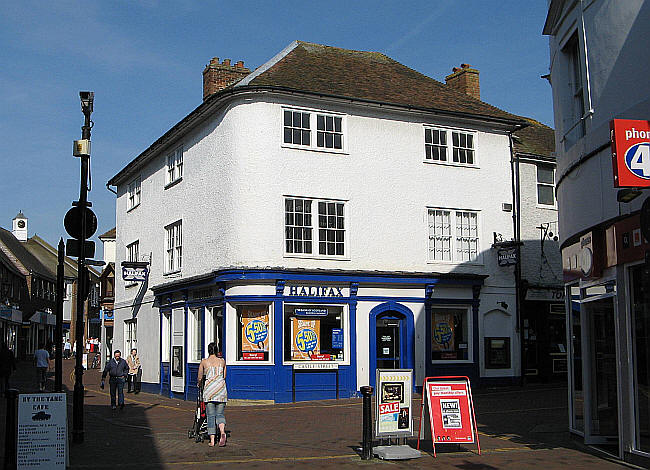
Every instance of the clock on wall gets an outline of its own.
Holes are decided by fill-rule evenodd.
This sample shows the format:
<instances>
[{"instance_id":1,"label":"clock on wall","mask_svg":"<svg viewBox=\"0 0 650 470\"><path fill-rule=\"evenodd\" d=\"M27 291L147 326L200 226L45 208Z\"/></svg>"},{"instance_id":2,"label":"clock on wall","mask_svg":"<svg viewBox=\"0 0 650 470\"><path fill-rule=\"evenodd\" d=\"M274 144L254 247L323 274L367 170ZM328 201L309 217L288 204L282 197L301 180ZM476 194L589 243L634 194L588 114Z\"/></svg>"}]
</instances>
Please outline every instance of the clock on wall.
<instances>
[{"instance_id":1,"label":"clock on wall","mask_svg":"<svg viewBox=\"0 0 650 470\"><path fill-rule=\"evenodd\" d=\"M22 229L25 228L25 224L26 225L24 220L19 220L17 223L18 228Z\"/></svg>"}]
</instances>

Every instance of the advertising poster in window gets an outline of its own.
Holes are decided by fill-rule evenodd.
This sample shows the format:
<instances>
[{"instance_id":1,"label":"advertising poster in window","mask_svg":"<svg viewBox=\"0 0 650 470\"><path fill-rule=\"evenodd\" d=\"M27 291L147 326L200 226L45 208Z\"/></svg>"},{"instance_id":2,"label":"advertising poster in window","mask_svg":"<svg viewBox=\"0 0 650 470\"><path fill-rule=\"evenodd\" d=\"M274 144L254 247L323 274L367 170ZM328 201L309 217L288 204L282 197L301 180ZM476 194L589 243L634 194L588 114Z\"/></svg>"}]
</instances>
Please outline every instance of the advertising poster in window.
<instances>
[{"instance_id":1,"label":"advertising poster in window","mask_svg":"<svg viewBox=\"0 0 650 470\"><path fill-rule=\"evenodd\" d=\"M242 360L265 360L265 355L269 350L269 336L268 332L269 322L268 306L246 306L242 308L240 320L242 324L241 334L242 356Z\"/></svg>"},{"instance_id":2,"label":"advertising poster in window","mask_svg":"<svg viewBox=\"0 0 650 470\"><path fill-rule=\"evenodd\" d=\"M456 358L454 313L440 313L436 312L433 316L432 329L432 352L442 352L442 359L454 359Z\"/></svg>"},{"instance_id":3,"label":"advertising poster in window","mask_svg":"<svg viewBox=\"0 0 650 470\"><path fill-rule=\"evenodd\" d=\"M320 353L320 319L307 319L291 317L292 333L292 339L291 360L330 360L329 354L325 359Z\"/></svg>"},{"instance_id":4,"label":"advertising poster in window","mask_svg":"<svg viewBox=\"0 0 650 470\"><path fill-rule=\"evenodd\" d=\"M434 436L434 443L474 443L474 434L475 430L468 381L431 381L426 383L426 399L429 410L429 414L432 436Z\"/></svg>"},{"instance_id":5,"label":"advertising poster in window","mask_svg":"<svg viewBox=\"0 0 650 470\"><path fill-rule=\"evenodd\" d=\"M412 436L412 405L411 401L412 381L412 369L399 369L393 370L379 369L376 374L377 394L375 414L376 418L376 437L397 436Z\"/></svg>"}]
</instances>

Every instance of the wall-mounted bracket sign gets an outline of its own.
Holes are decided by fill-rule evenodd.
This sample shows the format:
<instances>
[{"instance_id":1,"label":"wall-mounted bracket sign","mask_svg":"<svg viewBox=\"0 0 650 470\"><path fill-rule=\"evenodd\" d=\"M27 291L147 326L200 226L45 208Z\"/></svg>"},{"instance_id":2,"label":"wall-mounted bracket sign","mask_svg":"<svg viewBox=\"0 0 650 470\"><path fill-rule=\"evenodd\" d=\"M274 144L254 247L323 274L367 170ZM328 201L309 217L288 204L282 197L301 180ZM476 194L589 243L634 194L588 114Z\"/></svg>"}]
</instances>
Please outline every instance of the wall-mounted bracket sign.
<instances>
[{"instance_id":1,"label":"wall-mounted bracket sign","mask_svg":"<svg viewBox=\"0 0 650 470\"><path fill-rule=\"evenodd\" d=\"M149 262L129 262L125 261L121 263L122 267L122 278L124 281L135 282L143 282L147 280L148 274L148 270Z\"/></svg>"},{"instance_id":2,"label":"wall-mounted bracket sign","mask_svg":"<svg viewBox=\"0 0 650 470\"><path fill-rule=\"evenodd\" d=\"M614 187L631 187L635 188L650 187L650 121L642 120L613 119L610 123L610 131L613 171Z\"/></svg>"},{"instance_id":3,"label":"wall-mounted bracket sign","mask_svg":"<svg viewBox=\"0 0 650 470\"><path fill-rule=\"evenodd\" d=\"M510 247L508 248L502 248L497 251L497 260L499 266L505 266L516 265L518 261L517 254L517 247Z\"/></svg>"}]
</instances>

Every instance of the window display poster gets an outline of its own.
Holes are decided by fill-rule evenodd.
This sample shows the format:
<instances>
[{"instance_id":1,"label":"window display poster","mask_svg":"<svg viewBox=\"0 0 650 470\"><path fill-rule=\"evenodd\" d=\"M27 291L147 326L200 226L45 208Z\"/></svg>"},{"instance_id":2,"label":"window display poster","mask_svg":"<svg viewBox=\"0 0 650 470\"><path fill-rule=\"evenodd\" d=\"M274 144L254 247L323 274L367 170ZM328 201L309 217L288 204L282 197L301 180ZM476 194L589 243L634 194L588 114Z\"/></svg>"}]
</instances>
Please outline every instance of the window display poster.
<instances>
[{"instance_id":1,"label":"window display poster","mask_svg":"<svg viewBox=\"0 0 650 470\"><path fill-rule=\"evenodd\" d=\"M322 360L320 353L320 319L306 319L291 317L292 333L292 339L291 360Z\"/></svg>"},{"instance_id":2,"label":"window display poster","mask_svg":"<svg viewBox=\"0 0 650 470\"><path fill-rule=\"evenodd\" d=\"M333 328L332 331L332 349L343 349L344 345L343 329L339 328Z\"/></svg>"},{"instance_id":3,"label":"window display poster","mask_svg":"<svg viewBox=\"0 0 650 470\"><path fill-rule=\"evenodd\" d=\"M67 460L67 424L66 393L40 393L38 394L20 394L18 400L18 426L17 469L65 469Z\"/></svg>"},{"instance_id":4,"label":"window display poster","mask_svg":"<svg viewBox=\"0 0 650 470\"><path fill-rule=\"evenodd\" d=\"M454 315L451 313L440 313L436 312L433 316L432 329L432 351L448 352L455 351L454 330Z\"/></svg>"},{"instance_id":5,"label":"window display poster","mask_svg":"<svg viewBox=\"0 0 650 470\"><path fill-rule=\"evenodd\" d=\"M435 436L435 443L474 443L474 430L473 415L470 401L469 384L465 381L427 381L426 386L426 399L428 404L432 436Z\"/></svg>"},{"instance_id":6,"label":"window display poster","mask_svg":"<svg viewBox=\"0 0 650 470\"><path fill-rule=\"evenodd\" d=\"M376 437L397 436L412 436L411 394L412 388L412 369L398 369L394 370L378 369L376 378L377 392L375 415L376 419Z\"/></svg>"},{"instance_id":7,"label":"window display poster","mask_svg":"<svg viewBox=\"0 0 650 470\"><path fill-rule=\"evenodd\" d=\"M264 360L264 353L269 351L269 336L268 332L269 322L268 306L245 306L241 313L242 333L242 358L245 360Z\"/></svg>"}]
</instances>

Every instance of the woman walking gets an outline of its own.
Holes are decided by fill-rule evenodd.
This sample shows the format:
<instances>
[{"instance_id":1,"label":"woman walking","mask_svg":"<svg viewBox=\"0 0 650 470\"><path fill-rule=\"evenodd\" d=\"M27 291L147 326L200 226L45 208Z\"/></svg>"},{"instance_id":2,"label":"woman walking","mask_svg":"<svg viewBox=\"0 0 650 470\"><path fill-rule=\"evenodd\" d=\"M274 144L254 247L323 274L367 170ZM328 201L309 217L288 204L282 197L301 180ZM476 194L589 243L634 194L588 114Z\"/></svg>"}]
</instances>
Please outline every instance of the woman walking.
<instances>
[{"instance_id":1,"label":"woman walking","mask_svg":"<svg viewBox=\"0 0 650 470\"><path fill-rule=\"evenodd\" d=\"M210 441L209 446L214 446L217 426L220 432L219 446L222 447L226 445L225 419L224 412L227 400L227 391L225 379L226 375L226 368L225 359L216 356L217 350L217 345L213 342L208 345L208 357L202 360L199 366L198 375L198 386L201 390L201 382L205 377L205 382L203 388L203 399L206 404L207 423L208 433L210 437Z\"/></svg>"}]
</instances>

